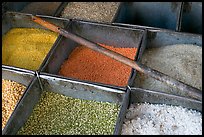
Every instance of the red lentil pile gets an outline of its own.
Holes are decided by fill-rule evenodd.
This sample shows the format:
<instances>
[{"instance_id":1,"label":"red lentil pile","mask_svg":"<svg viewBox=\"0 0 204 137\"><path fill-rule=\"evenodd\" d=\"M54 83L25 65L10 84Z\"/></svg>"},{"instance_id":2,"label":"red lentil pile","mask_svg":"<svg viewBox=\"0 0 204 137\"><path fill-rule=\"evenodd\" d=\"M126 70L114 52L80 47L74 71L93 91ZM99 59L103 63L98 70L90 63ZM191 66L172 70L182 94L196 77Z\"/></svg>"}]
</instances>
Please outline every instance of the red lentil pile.
<instances>
[{"instance_id":1,"label":"red lentil pile","mask_svg":"<svg viewBox=\"0 0 204 137\"><path fill-rule=\"evenodd\" d=\"M131 67L125 65L113 59L102 54L92 50L84 46L77 46L72 52L66 61L63 63L59 72L59 75L78 79L107 84L118 86L126 86L128 81L129 76L131 72ZM113 51L123 55L133 60L135 56L137 51L137 48L115 48L111 46L100 44L100 45Z\"/></svg>"},{"instance_id":2,"label":"red lentil pile","mask_svg":"<svg viewBox=\"0 0 204 137\"><path fill-rule=\"evenodd\" d=\"M6 80L2 79L2 129L4 128L7 122L15 107L18 101L19 101L23 94L26 88L26 87L16 82L10 80Z\"/></svg>"}]
</instances>

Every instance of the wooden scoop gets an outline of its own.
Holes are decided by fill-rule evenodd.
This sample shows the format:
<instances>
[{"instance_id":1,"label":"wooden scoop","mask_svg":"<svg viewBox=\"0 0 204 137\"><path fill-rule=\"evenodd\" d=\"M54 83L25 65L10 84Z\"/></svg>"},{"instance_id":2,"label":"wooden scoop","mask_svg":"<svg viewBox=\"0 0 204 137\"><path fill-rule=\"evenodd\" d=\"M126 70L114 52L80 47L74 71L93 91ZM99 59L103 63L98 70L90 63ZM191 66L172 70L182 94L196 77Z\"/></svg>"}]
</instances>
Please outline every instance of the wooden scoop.
<instances>
[{"instance_id":1,"label":"wooden scoop","mask_svg":"<svg viewBox=\"0 0 204 137\"><path fill-rule=\"evenodd\" d=\"M186 92L187 96L201 101L202 99L202 91L198 89L186 84L171 77L156 70L150 68L146 66L128 58L122 55L110 50L103 47L97 44L86 39L69 32L53 24L41 19L41 18L34 16L32 16L32 20L37 23L45 27L46 28L58 33L65 37L70 39L93 50L103 54L109 57L125 64L129 66L146 75L156 79L167 84L171 86L179 89L183 92Z\"/></svg>"}]
</instances>

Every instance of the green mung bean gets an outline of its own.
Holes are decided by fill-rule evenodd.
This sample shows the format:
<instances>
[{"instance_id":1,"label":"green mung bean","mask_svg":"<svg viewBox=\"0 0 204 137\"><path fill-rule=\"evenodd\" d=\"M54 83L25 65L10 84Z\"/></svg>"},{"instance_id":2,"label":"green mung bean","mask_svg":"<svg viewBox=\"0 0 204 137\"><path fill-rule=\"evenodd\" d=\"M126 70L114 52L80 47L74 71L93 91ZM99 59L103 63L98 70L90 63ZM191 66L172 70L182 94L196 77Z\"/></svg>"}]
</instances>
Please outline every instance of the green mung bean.
<instances>
[{"instance_id":1,"label":"green mung bean","mask_svg":"<svg viewBox=\"0 0 204 137\"><path fill-rule=\"evenodd\" d=\"M23 127L19 131L17 134L28 135L39 135L41 134L48 135L52 134L57 135L62 135L66 134L70 135L75 134L91 135L98 134L113 134L117 116L119 111L119 105L111 103L77 99L69 97L52 92L44 92L41 97L40 101L35 107L31 115Z\"/></svg>"}]
</instances>

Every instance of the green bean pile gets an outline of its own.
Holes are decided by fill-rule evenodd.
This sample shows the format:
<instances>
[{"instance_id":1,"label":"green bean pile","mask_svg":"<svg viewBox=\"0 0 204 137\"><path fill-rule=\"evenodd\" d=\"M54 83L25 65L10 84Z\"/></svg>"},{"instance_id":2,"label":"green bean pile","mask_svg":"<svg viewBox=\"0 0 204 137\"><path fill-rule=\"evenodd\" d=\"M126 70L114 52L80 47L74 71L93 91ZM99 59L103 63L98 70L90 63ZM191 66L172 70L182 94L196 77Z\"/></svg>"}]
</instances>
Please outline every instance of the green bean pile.
<instances>
[{"instance_id":1,"label":"green bean pile","mask_svg":"<svg viewBox=\"0 0 204 137\"><path fill-rule=\"evenodd\" d=\"M52 92L44 92L41 97L40 101L35 107L31 115L28 119L24 126L19 130L17 134L22 135L69 135L78 134L86 135L113 134L114 129L117 117L119 110L120 105L106 102L101 102L86 100L76 99Z\"/></svg>"}]
</instances>

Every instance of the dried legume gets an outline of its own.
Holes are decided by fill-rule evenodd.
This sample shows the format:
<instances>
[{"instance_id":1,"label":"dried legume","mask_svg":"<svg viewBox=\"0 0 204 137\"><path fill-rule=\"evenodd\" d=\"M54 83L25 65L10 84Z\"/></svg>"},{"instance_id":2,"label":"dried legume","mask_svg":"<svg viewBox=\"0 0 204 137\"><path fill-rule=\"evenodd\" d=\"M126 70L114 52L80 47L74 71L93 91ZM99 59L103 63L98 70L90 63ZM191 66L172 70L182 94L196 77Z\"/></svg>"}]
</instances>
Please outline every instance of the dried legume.
<instances>
[{"instance_id":1,"label":"dried legume","mask_svg":"<svg viewBox=\"0 0 204 137\"><path fill-rule=\"evenodd\" d=\"M115 124L119 109L119 105L111 103L77 99L52 92L47 92L47 91L43 93L39 102L34 108L33 112L23 127L19 130L18 134L25 135L51 135L49 134L58 135L65 135L80 134L84 135L86 134L90 135L99 134L113 134Z\"/></svg>"},{"instance_id":2,"label":"dried legume","mask_svg":"<svg viewBox=\"0 0 204 137\"><path fill-rule=\"evenodd\" d=\"M41 64L58 36L58 34L47 30L30 28L14 28L10 30L3 36L2 41L2 63L6 65L9 65L32 70L37 70Z\"/></svg>"},{"instance_id":3,"label":"dried legume","mask_svg":"<svg viewBox=\"0 0 204 137\"><path fill-rule=\"evenodd\" d=\"M120 3L118 2L69 2L67 6L62 13L62 17L78 19L91 21L102 22L112 22L113 19L116 13Z\"/></svg>"},{"instance_id":4,"label":"dried legume","mask_svg":"<svg viewBox=\"0 0 204 137\"><path fill-rule=\"evenodd\" d=\"M83 46L77 46L72 52L67 60L63 63L59 72L59 75L64 75L62 76L70 77L82 80L86 80L96 82L107 84L110 84L118 86L123 86L127 85L128 79L131 71L131 67L125 65L111 58L99 53L87 48ZM101 44L100 45L102 46L132 59L134 59L137 49L138 48L116 48L109 46Z\"/></svg>"},{"instance_id":5,"label":"dried legume","mask_svg":"<svg viewBox=\"0 0 204 137\"><path fill-rule=\"evenodd\" d=\"M25 86L14 81L8 80L6 80L2 79L2 129L4 128L15 107L17 103L20 99L22 96L24 92L26 87Z\"/></svg>"}]
</instances>

